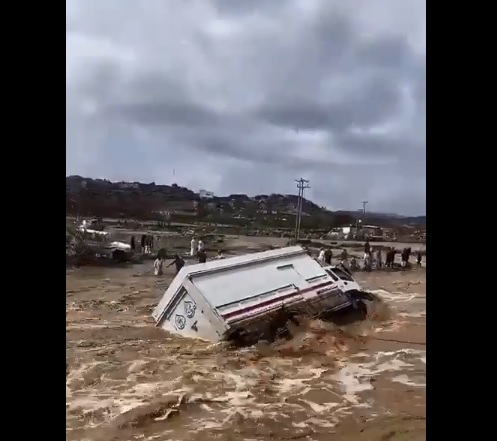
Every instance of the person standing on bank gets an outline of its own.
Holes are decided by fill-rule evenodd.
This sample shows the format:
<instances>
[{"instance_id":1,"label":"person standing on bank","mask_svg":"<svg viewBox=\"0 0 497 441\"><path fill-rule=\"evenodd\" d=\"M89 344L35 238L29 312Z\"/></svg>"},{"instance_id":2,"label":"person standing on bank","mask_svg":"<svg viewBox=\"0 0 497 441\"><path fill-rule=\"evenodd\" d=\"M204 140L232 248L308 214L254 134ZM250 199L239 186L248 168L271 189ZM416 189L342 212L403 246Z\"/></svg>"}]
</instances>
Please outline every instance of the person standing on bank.
<instances>
[{"instance_id":1,"label":"person standing on bank","mask_svg":"<svg viewBox=\"0 0 497 441\"><path fill-rule=\"evenodd\" d=\"M206 263L207 259L207 255L204 249L202 247L197 253L197 258L199 263Z\"/></svg>"},{"instance_id":2,"label":"person standing on bank","mask_svg":"<svg viewBox=\"0 0 497 441\"><path fill-rule=\"evenodd\" d=\"M162 276L163 274L163 260L159 258L159 255L154 262L154 272L155 276Z\"/></svg>"}]
</instances>

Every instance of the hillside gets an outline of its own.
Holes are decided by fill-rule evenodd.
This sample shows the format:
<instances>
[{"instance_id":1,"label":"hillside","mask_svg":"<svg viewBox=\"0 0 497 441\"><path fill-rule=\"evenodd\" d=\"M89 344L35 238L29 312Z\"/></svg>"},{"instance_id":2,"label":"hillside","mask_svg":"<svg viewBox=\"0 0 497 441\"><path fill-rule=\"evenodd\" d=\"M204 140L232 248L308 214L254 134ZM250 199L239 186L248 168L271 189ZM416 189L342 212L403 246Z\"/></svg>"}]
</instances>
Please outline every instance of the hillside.
<instances>
[{"instance_id":1,"label":"hillside","mask_svg":"<svg viewBox=\"0 0 497 441\"><path fill-rule=\"evenodd\" d=\"M277 194L249 196L244 194L233 194L226 196L218 196L208 199L201 199L199 194L187 188L176 185L161 185L133 182L111 182L107 180L86 178L79 176L68 176L66 180L66 213L73 215L95 216L120 218L127 217L139 219L156 219L161 217L160 212L170 212L174 221L183 221L208 217L214 221L226 223L241 223L256 219L265 224L290 227L294 225L297 200L297 196L293 194ZM326 228L333 225L338 226L356 222L357 212L340 211L331 212L304 198L302 226ZM402 225L407 223L414 224L426 216L415 218L405 218L394 215L390 217L368 213L365 221L384 226Z\"/></svg>"}]
</instances>

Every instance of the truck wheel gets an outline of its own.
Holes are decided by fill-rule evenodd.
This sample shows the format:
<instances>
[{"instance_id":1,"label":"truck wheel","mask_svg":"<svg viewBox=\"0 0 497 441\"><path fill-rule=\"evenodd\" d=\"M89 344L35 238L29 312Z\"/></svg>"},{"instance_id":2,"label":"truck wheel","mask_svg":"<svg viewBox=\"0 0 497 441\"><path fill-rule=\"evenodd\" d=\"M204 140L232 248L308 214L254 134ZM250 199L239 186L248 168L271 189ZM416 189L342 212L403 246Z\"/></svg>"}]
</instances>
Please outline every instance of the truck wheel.
<instances>
[{"instance_id":1,"label":"truck wheel","mask_svg":"<svg viewBox=\"0 0 497 441\"><path fill-rule=\"evenodd\" d=\"M126 262L126 254L124 251L120 250L114 250L112 254L112 257L114 261L121 263Z\"/></svg>"}]
</instances>

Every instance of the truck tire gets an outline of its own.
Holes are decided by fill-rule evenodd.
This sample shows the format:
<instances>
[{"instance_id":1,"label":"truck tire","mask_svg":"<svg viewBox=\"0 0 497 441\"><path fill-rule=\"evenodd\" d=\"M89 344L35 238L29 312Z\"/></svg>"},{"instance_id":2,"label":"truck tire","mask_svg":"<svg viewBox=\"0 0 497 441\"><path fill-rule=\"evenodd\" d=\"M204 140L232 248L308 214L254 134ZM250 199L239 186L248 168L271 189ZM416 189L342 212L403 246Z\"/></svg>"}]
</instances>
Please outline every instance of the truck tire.
<instances>
[{"instance_id":1,"label":"truck tire","mask_svg":"<svg viewBox=\"0 0 497 441\"><path fill-rule=\"evenodd\" d=\"M119 263L122 263L126 262L127 259L126 254L123 250L114 250L112 254L112 256L113 260Z\"/></svg>"}]
</instances>

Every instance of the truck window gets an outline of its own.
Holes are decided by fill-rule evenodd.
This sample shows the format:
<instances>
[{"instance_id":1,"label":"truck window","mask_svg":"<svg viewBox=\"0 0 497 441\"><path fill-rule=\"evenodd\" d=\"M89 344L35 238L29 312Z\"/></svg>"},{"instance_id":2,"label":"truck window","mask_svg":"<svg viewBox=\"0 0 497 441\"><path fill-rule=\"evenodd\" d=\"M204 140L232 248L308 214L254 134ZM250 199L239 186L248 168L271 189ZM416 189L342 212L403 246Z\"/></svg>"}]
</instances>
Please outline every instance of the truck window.
<instances>
[{"instance_id":1,"label":"truck window","mask_svg":"<svg viewBox=\"0 0 497 441\"><path fill-rule=\"evenodd\" d=\"M352 277L340 268L336 267L332 269L334 270L333 271L341 280L353 282L354 281Z\"/></svg>"},{"instance_id":2,"label":"truck window","mask_svg":"<svg viewBox=\"0 0 497 441\"><path fill-rule=\"evenodd\" d=\"M331 277L335 282L339 280L339 279L334 273L329 270L325 270L327 274L331 276Z\"/></svg>"}]
</instances>

